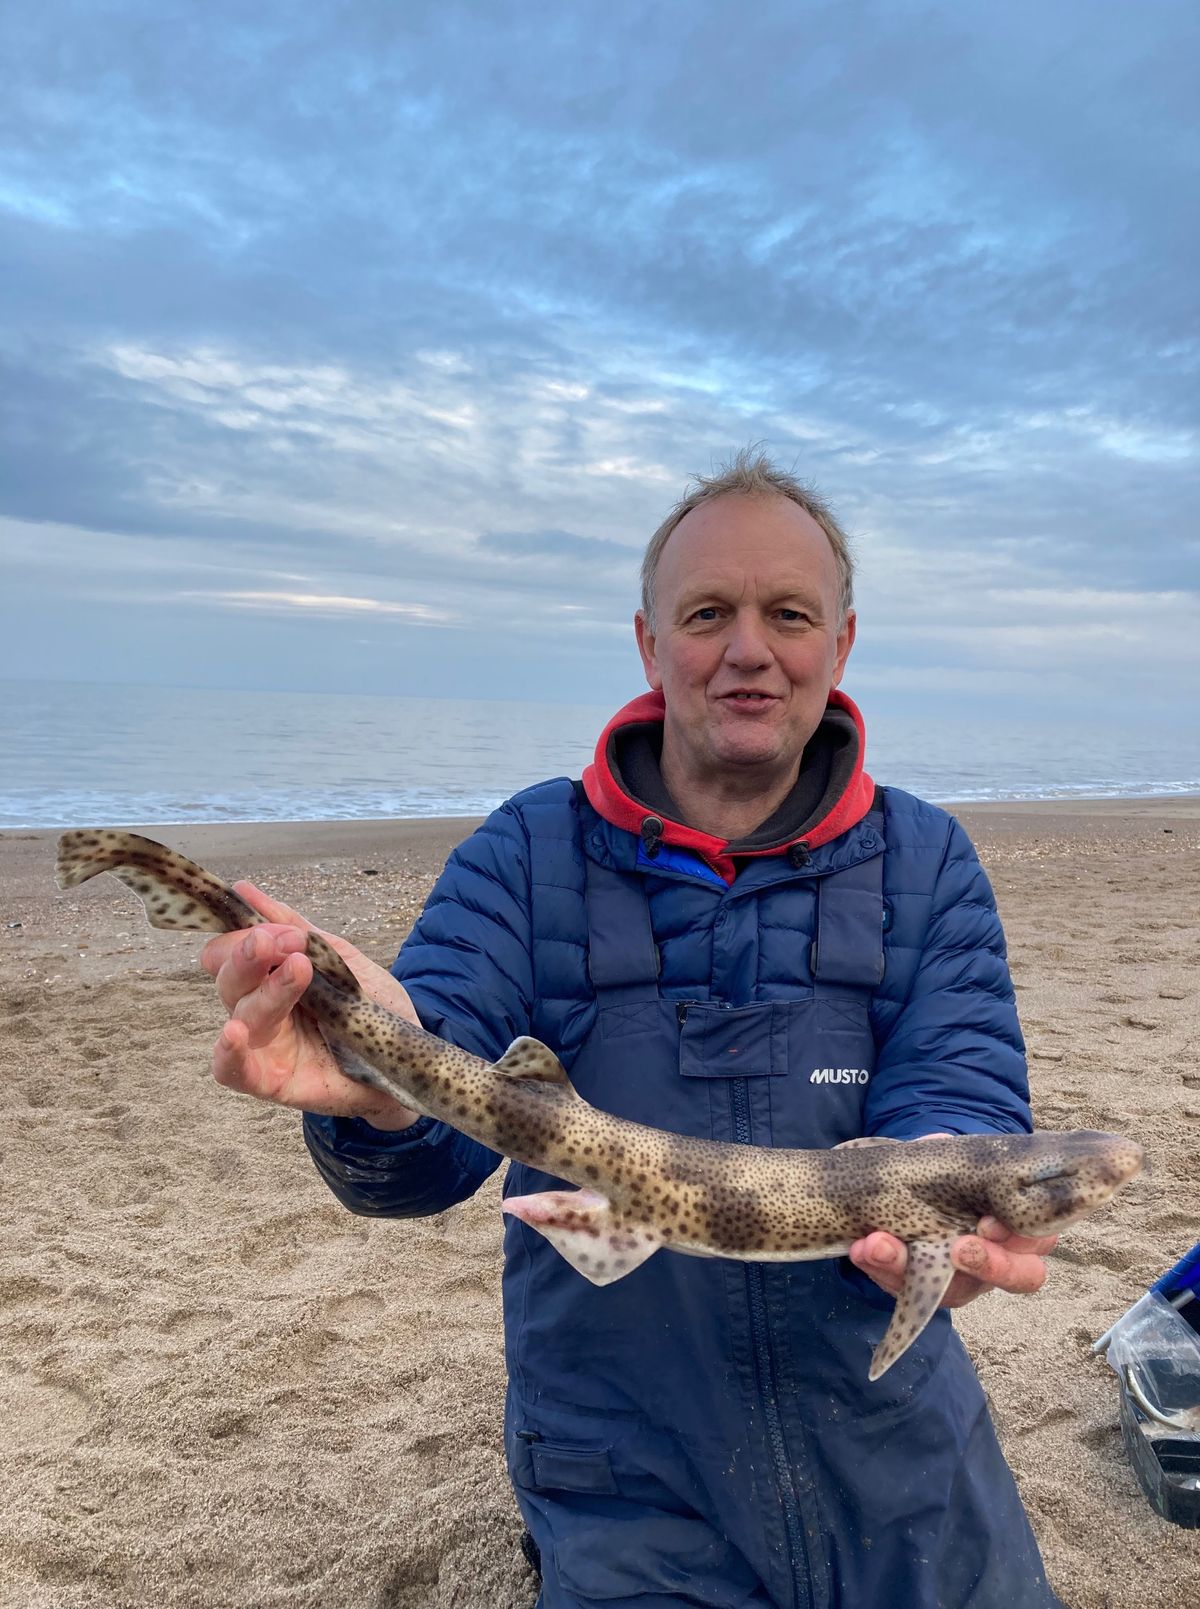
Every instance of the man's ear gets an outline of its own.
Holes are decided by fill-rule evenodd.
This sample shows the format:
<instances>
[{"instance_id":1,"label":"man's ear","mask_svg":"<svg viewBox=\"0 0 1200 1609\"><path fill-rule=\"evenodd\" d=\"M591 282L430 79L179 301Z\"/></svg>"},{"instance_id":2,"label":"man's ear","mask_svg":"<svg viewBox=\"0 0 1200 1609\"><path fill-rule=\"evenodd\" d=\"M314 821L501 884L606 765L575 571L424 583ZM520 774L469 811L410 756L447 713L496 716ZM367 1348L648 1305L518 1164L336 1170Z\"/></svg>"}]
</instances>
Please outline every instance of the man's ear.
<instances>
[{"instance_id":1,"label":"man's ear","mask_svg":"<svg viewBox=\"0 0 1200 1609\"><path fill-rule=\"evenodd\" d=\"M649 686L654 690L661 690L662 678L659 672L655 653L656 637L649 625L643 610L639 609L635 614L634 625L638 649L642 660L645 676Z\"/></svg>"},{"instance_id":2,"label":"man's ear","mask_svg":"<svg viewBox=\"0 0 1200 1609\"><path fill-rule=\"evenodd\" d=\"M837 636L837 652L833 672L831 687L837 687L841 682L849 655L854 643L856 634L856 613L851 609L847 614L845 623Z\"/></svg>"}]
</instances>

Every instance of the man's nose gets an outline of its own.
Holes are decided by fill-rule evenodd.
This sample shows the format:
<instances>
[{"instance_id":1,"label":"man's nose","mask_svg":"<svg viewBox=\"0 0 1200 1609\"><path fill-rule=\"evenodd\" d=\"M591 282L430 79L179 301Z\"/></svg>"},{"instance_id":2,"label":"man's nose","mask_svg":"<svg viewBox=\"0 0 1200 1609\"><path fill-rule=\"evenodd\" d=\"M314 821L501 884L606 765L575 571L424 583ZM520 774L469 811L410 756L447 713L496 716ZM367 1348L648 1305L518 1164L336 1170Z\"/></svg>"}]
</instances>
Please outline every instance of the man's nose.
<instances>
[{"instance_id":1,"label":"man's nose","mask_svg":"<svg viewBox=\"0 0 1200 1609\"><path fill-rule=\"evenodd\" d=\"M728 663L743 669L760 668L770 662L773 657L765 625L756 612L740 611L734 616L725 652L725 658Z\"/></svg>"}]
</instances>

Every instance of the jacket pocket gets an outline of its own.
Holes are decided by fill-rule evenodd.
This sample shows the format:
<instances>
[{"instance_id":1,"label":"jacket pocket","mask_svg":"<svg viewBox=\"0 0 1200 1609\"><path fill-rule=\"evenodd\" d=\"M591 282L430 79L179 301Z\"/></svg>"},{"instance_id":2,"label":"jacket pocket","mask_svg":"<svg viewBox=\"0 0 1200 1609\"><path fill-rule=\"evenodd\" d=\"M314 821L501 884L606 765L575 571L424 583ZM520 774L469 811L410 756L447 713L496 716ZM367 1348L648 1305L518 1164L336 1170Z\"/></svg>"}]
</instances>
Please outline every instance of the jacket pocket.
<instances>
[{"instance_id":1,"label":"jacket pocket","mask_svg":"<svg viewBox=\"0 0 1200 1609\"><path fill-rule=\"evenodd\" d=\"M678 1014L680 1025L680 1072L684 1077L718 1079L784 1075L788 1066L788 1047L785 1009L768 1002L739 1007L724 1007L701 1001L682 1003Z\"/></svg>"}]
</instances>

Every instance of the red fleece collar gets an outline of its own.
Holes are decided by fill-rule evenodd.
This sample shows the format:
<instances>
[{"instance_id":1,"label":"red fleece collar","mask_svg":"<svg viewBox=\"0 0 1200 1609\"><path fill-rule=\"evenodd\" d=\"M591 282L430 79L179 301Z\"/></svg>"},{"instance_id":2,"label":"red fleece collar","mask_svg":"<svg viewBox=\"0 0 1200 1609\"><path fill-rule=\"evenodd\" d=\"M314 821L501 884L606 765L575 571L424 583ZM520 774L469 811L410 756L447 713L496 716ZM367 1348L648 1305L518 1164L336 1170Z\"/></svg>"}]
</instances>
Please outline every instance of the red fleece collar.
<instances>
[{"instance_id":1,"label":"red fleece collar","mask_svg":"<svg viewBox=\"0 0 1200 1609\"><path fill-rule=\"evenodd\" d=\"M629 796L613 776L607 758L612 735L623 726L664 721L665 705L661 691L652 691L638 697L618 711L599 737L594 762L583 772L583 783L589 802L603 818L618 827L638 835L650 811ZM854 827L869 811L874 797L874 783L864 769L865 731L860 711L848 696L836 689L831 691L827 705L850 714L858 733L858 751L851 779L835 806L816 826L795 840L811 851ZM729 883L735 875L734 859L727 853L728 841L665 818L661 842L698 853ZM770 849L740 852L738 857L786 854L789 842Z\"/></svg>"}]
</instances>

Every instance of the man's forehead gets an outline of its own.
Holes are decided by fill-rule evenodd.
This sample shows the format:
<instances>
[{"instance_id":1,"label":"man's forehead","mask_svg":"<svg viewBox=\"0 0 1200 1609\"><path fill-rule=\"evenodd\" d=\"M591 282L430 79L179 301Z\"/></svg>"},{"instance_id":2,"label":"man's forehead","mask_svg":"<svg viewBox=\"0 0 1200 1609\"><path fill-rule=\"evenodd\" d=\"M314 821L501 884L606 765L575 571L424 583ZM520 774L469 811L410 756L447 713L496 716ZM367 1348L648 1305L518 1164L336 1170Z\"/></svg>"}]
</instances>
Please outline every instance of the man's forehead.
<instances>
[{"instance_id":1,"label":"man's forehead","mask_svg":"<svg viewBox=\"0 0 1200 1609\"><path fill-rule=\"evenodd\" d=\"M836 562L828 536L814 518L794 502L781 496L762 497L743 494L726 494L691 510L673 531L662 552L659 569L666 571L676 586L689 586L703 575L730 580L752 574L771 577L773 583L811 588L831 580L836 584Z\"/></svg>"},{"instance_id":2,"label":"man's forehead","mask_svg":"<svg viewBox=\"0 0 1200 1609\"><path fill-rule=\"evenodd\" d=\"M688 564L672 579L676 590L682 596L713 592L779 597L815 597L820 594L825 577L814 563L759 567L753 561L753 553Z\"/></svg>"}]
</instances>

